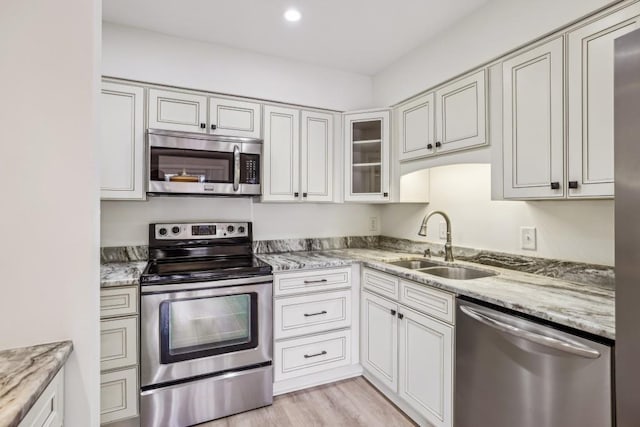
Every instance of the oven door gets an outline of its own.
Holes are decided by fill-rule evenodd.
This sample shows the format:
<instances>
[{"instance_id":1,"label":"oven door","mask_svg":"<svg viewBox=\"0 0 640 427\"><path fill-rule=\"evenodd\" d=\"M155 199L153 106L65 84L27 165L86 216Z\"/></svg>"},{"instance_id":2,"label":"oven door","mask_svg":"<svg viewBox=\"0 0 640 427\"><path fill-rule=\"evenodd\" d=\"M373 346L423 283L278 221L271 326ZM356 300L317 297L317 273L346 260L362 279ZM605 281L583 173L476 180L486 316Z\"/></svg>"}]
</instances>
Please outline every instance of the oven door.
<instances>
[{"instance_id":1,"label":"oven door","mask_svg":"<svg viewBox=\"0 0 640 427\"><path fill-rule=\"evenodd\" d=\"M155 133L161 131L149 131L148 165L148 193L159 193L206 194L237 195L260 195L260 162L261 144L254 141L247 141L241 138L207 139L199 139L193 136L173 132Z\"/></svg>"},{"instance_id":2,"label":"oven door","mask_svg":"<svg viewBox=\"0 0 640 427\"><path fill-rule=\"evenodd\" d=\"M272 361L272 283L270 275L266 282L264 277L200 283L148 286L142 287L141 304L141 387L149 386L266 363Z\"/></svg>"}]
</instances>

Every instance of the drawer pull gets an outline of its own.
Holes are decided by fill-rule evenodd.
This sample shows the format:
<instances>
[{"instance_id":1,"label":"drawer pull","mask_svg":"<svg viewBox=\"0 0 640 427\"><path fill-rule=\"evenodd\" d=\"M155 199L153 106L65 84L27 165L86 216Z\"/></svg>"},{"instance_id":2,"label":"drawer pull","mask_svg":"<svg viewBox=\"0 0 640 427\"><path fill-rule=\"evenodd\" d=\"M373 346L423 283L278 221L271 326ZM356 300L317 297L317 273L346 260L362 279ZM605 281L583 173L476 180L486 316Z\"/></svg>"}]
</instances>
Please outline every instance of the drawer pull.
<instances>
[{"instance_id":1,"label":"drawer pull","mask_svg":"<svg viewBox=\"0 0 640 427\"><path fill-rule=\"evenodd\" d=\"M310 355L305 354L304 357L305 358L311 358L319 356L322 356L327 354L327 351L320 351L322 352Z\"/></svg>"},{"instance_id":2,"label":"drawer pull","mask_svg":"<svg viewBox=\"0 0 640 427\"><path fill-rule=\"evenodd\" d=\"M322 283L327 282L327 279L321 279L319 280L305 280L304 282L305 284Z\"/></svg>"},{"instance_id":3,"label":"drawer pull","mask_svg":"<svg viewBox=\"0 0 640 427\"><path fill-rule=\"evenodd\" d=\"M324 310L323 311L315 313L305 313L304 315L305 317L309 317L314 316L327 314L327 312L328 311Z\"/></svg>"}]
</instances>

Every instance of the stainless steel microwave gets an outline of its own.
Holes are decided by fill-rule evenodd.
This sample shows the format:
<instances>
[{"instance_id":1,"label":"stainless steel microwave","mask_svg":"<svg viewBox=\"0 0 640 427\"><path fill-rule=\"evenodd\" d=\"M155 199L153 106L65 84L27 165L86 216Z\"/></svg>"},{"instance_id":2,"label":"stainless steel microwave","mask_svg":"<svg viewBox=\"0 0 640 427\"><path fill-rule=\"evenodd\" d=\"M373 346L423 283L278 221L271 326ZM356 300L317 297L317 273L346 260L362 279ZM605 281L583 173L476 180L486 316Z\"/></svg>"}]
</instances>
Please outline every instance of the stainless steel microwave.
<instances>
[{"instance_id":1,"label":"stainless steel microwave","mask_svg":"<svg viewBox=\"0 0 640 427\"><path fill-rule=\"evenodd\" d=\"M261 195L260 171L262 147L262 140L150 129L148 133L147 167L148 181L148 194L248 196Z\"/></svg>"}]
</instances>

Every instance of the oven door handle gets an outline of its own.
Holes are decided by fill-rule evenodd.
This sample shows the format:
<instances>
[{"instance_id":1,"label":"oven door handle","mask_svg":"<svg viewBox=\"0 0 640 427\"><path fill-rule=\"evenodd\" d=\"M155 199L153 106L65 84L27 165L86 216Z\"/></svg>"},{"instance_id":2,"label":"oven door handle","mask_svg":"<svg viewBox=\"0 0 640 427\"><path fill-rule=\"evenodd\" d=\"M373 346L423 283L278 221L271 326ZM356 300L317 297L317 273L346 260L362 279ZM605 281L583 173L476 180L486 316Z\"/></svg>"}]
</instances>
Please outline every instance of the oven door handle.
<instances>
[{"instance_id":1,"label":"oven door handle","mask_svg":"<svg viewBox=\"0 0 640 427\"><path fill-rule=\"evenodd\" d=\"M239 190L240 180L240 149L238 145L235 145L233 149L234 167L233 190L237 192Z\"/></svg>"}]
</instances>

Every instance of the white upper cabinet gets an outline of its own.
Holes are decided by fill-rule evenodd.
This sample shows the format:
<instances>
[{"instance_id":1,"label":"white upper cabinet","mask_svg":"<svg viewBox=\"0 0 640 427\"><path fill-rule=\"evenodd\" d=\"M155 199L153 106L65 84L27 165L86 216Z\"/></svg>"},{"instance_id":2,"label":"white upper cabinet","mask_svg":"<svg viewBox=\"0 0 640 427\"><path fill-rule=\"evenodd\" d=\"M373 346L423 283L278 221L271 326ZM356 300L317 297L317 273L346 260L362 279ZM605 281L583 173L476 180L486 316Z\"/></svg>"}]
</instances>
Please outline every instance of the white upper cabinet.
<instances>
[{"instance_id":1,"label":"white upper cabinet","mask_svg":"<svg viewBox=\"0 0 640 427\"><path fill-rule=\"evenodd\" d=\"M400 161L426 156L435 153L434 149L435 129L434 125L435 109L435 96L433 92L415 99L399 107L396 111L396 122L398 126L399 144L400 151L399 156Z\"/></svg>"},{"instance_id":2,"label":"white upper cabinet","mask_svg":"<svg viewBox=\"0 0 640 427\"><path fill-rule=\"evenodd\" d=\"M300 184L299 163L300 136L299 129L299 110L265 105L264 110L264 136L263 159L263 190L262 201L294 201L300 198L299 182Z\"/></svg>"},{"instance_id":3,"label":"white upper cabinet","mask_svg":"<svg viewBox=\"0 0 640 427\"><path fill-rule=\"evenodd\" d=\"M610 197L614 195L614 39L634 30L639 27L640 4L637 3L579 27L567 34L568 80L568 171L567 176L569 197Z\"/></svg>"},{"instance_id":4,"label":"white upper cabinet","mask_svg":"<svg viewBox=\"0 0 640 427\"><path fill-rule=\"evenodd\" d=\"M487 118L486 113L486 73L484 69L455 81L436 90L435 94L436 112L436 130L437 134L435 148L437 153L461 150L487 144L486 125Z\"/></svg>"},{"instance_id":5,"label":"white upper cabinet","mask_svg":"<svg viewBox=\"0 0 640 427\"><path fill-rule=\"evenodd\" d=\"M486 81L486 70L482 69L438 88L432 92L414 99L396 108L396 119L398 123L399 151L399 161L409 160L441 153L461 150L488 144L487 132Z\"/></svg>"},{"instance_id":6,"label":"white upper cabinet","mask_svg":"<svg viewBox=\"0 0 640 427\"><path fill-rule=\"evenodd\" d=\"M345 180L344 197L345 201L353 201L372 202L389 200L390 174L389 170L390 114L389 109L369 112L344 114L344 131L345 153L344 161L345 169Z\"/></svg>"},{"instance_id":7,"label":"white upper cabinet","mask_svg":"<svg viewBox=\"0 0 640 427\"><path fill-rule=\"evenodd\" d=\"M303 200L314 202L333 202L333 115L325 113L306 111L301 111L301 188Z\"/></svg>"},{"instance_id":8,"label":"white upper cabinet","mask_svg":"<svg viewBox=\"0 0 640 427\"><path fill-rule=\"evenodd\" d=\"M149 106L148 110L149 118L149 128L203 133L207 133L207 97L203 95L155 89L149 89Z\"/></svg>"},{"instance_id":9,"label":"white upper cabinet","mask_svg":"<svg viewBox=\"0 0 640 427\"><path fill-rule=\"evenodd\" d=\"M100 129L100 153L101 199L126 200L145 200L144 177L144 91L142 87L119 84L103 81L100 99L101 112Z\"/></svg>"},{"instance_id":10,"label":"white upper cabinet","mask_svg":"<svg viewBox=\"0 0 640 427\"><path fill-rule=\"evenodd\" d=\"M334 118L333 114L265 105L264 110L263 185L262 202L334 202L333 185L333 159L334 131L333 126Z\"/></svg>"},{"instance_id":11,"label":"white upper cabinet","mask_svg":"<svg viewBox=\"0 0 640 427\"><path fill-rule=\"evenodd\" d=\"M251 102L218 98L209 98L209 125L210 133L223 135L244 137L261 139L261 129L260 104Z\"/></svg>"},{"instance_id":12,"label":"white upper cabinet","mask_svg":"<svg viewBox=\"0 0 640 427\"><path fill-rule=\"evenodd\" d=\"M564 196L564 160L563 57L563 38L559 37L548 42L520 53L503 62L503 136L504 198L559 198Z\"/></svg>"}]
</instances>

